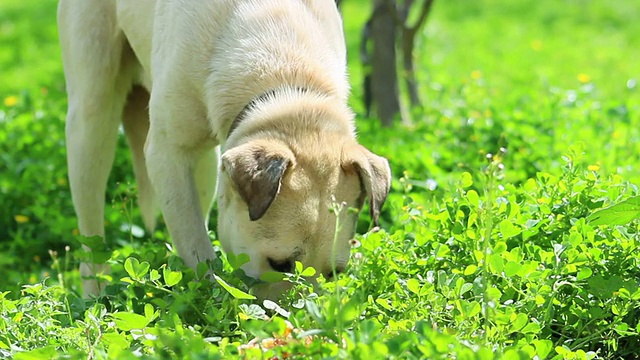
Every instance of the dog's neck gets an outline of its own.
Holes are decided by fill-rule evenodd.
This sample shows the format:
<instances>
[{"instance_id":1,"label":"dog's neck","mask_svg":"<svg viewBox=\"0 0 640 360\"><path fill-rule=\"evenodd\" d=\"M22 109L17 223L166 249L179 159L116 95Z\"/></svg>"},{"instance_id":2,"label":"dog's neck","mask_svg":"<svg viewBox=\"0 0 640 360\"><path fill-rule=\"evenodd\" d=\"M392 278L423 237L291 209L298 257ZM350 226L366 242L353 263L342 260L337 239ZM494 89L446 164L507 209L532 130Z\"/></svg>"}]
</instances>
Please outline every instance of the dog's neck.
<instances>
[{"instance_id":1,"label":"dog's neck","mask_svg":"<svg viewBox=\"0 0 640 360\"><path fill-rule=\"evenodd\" d=\"M248 103L247 103L234 119L231 124L229 130L227 134L227 140L231 135L237 128L247 117L251 110L252 110L259 104L277 96L281 92L286 90L290 91L292 90L298 92L302 94L309 92L309 88L297 86L290 87L282 87L274 88L259 95L254 98Z\"/></svg>"}]
</instances>

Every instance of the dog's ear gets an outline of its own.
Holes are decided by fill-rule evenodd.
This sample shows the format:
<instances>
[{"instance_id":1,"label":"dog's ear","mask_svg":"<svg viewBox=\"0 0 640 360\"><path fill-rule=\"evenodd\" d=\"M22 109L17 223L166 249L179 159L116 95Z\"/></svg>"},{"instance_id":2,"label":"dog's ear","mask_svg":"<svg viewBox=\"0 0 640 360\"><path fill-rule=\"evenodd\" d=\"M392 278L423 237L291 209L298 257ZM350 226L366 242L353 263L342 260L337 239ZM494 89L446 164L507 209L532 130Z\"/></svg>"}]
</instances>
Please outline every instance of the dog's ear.
<instances>
[{"instance_id":1,"label":"dog's ear","mask_svg":"<svg viewBox=\"0 0 640 360\"><path fill-rule=\"evenodd\" d=\"M348 173L355 171L358 175L365 192L369 199L371 217L375 226L379 226L379 217L382 206L390 190L391 182L391 171L388 161L384 158L374 154L364 147L360 145L346 148L343 153L342 168Z\"/></svg>"},{"instance_id":2,"label":"dog's ear","mask_svg":"<svg viewBox=\"0 0 640 360\"><path fill-rule=\"evenodd\" d=\"M225 151L222 156L222 170L227 172L244 202L248 205L250 220L254 221L259 219L263 216L278 194L285 171L292 163L294 158L293 153L285 145L268 143L262 144L248 143Z\"/></svg>"}]
</instances>

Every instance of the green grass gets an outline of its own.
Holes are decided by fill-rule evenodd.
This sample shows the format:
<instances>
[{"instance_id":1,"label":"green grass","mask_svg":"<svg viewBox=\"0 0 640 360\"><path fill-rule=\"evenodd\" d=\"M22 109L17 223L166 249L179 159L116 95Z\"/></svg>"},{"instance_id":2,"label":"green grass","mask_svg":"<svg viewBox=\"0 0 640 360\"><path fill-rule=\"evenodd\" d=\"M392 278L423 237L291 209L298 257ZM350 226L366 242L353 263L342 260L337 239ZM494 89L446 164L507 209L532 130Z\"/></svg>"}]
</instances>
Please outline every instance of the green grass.
<instances>
[{"instance_id":1,"label":"green grass","mask_svg":"<svg viewBox=\"0 0 640 360\"><path fill-rule=\"evenodd\" d=\"M238 269L244 259L224 256L212 264L220 278L216 284L200 283L163 244L170 239L164 227L149 235L129 230L141 221L135 206L135 186L124 138L120 144L107 195L107 237L113 284L97 302L79 299L78 242L75 222L66 177L63 130L66 104L55 23L55 1L4 1L0 7L0 200L0 356L18 359L90 358L310 358L607 359L640 358L639 218L640 150L640 61L640 7L632 0L612 2L602 0L438 1L420 39L417 65L425 108L411 110L413 125L381 129L373 119L358 118L359 138L367 147L389 159L394 173L393 189L383 212L382 231L359 236L349 269L334 282L312 289L301 276L313 271L301 265L288 278L296 287L278 304L245 300L247 288ZM361 111L360 67L357 56L359 30L370 11L363 1L347 0L344 5L355 111ZM285 345L263 352L259 349L237 350L253 338L286 337L287 320L295 329ZM364 214L359 229L366 232L368 220Z\"/></svg>"}]
</instances>

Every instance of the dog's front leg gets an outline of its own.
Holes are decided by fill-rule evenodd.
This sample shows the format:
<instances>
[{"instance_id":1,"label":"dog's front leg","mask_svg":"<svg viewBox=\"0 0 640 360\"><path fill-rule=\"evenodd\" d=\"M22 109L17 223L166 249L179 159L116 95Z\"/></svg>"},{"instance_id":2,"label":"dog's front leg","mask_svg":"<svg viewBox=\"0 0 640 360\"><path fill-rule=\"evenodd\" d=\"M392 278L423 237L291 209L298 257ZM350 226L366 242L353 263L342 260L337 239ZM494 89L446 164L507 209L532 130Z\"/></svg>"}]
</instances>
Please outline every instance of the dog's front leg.
<instances>
[{"instance_id":1,"label":"dog's front leg","mask_svg":"<svg viewBox=\"0 0 640 360\"><path fill-rule=\"evenodd\" d=\"M145 151L150 179L155 191L166 223L178 253L188 266L195 270L198 263L215 258L215 253L208 236L198 197L194 175L194 169L196 154L174 143L165 131L155 131L152 126Z\"/></svg>"}]
</instances>

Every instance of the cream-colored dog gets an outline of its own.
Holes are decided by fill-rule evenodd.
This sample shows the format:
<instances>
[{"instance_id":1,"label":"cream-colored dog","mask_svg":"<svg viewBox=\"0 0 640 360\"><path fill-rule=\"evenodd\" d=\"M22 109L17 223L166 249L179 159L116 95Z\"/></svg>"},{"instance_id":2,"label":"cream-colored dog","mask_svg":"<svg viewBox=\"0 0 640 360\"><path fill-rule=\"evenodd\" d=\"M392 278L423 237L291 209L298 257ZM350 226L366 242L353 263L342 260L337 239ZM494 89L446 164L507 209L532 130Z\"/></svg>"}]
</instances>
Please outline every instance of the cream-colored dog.
<instances>
[{"instance_id":1,"label":"cream-colored dog","mask_svg":"<svg viewBox=\"0 0 640 360\"><path fill-rule=\"evenodd\" d=\"M346 104L349 90L346 74L346 55L341 20L333 0L60 0L58 12L59 31L69 99L66 132L70 184L81 235L104 236L104 194L115 151L118 130L121 120L132 151L142 213L147 227L153 229L156 203L161 209L179 255L191 267L216 256L207 233L208 214L218 186L218 235L225 251L249 254L250 262L243 267L249 276L258 277L267 270L289 271L297 260L330 277L332 268L342 269L348 261L350 244L358 214L342 211L336 232L336 215L328 211L334 202L359 209L368 195L374 222L391 185L388 161L371 153L355 141L353 116ZM82 264L85 295L98 295L101 284L90 277L104 268L91 264ZM221 164L218 170L218 144L221 148Z\"/></svg>"}]
</instances>

